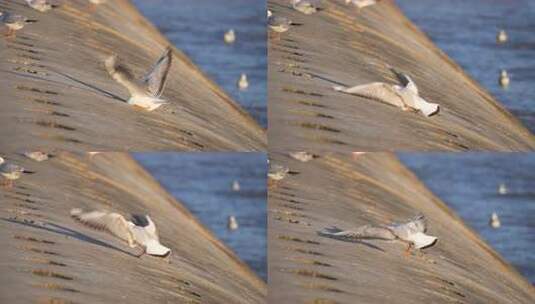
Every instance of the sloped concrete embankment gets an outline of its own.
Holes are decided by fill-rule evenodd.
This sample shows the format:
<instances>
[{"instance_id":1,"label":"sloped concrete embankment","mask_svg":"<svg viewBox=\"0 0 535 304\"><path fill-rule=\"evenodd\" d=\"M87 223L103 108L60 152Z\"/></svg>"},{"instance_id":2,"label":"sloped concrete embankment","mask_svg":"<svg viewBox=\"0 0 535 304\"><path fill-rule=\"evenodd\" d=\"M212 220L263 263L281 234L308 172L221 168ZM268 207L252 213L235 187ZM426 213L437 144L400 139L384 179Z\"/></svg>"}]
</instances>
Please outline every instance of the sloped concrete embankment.
<instances>
[{"instance_id":1,"label":"sloped concrete embankment","mask_svg":"<svg viewBox=\"0 0 535 304\"><path fill-rule=\"evenodd\" d=\"M3 188L0 193L0 299L2 303L265 303L266 284L260 279L223 244L201 225L183 206L158 185L156 181L126 154L114 153L99 154L93 156L62 153L47 162L37 163L15 155L9 159L36 173L23 176L12 189ZM131 254L137 252L108 234L87 228L71 219L68 212L75 207L91 210L100 209L115 211L125 215L134 214L149 214L158 227L161 242L172 249L171 264L162 259L149 256L136 257Z\"/></svg>"},{"instance_id":2,"label":"sloped concrete embankment","mask_svg":"<svg viewBox=\"0 0 535 304\"><path fill-rule=\"evenodd\" d=\"M269 273L268 303L518 303L532 303L535 298L535 291L529 282L508 264L440 200L436 197L408 170L397 159L394 154L374 153L354 157L328 154L303 164L283 154L271 155L272 161L290 167L290 175L283 180L270 186L268 207L269 247L268 261ZM428 234L438 237L438 241L434 246L407 254L405 243L373 240L358 242L348 242L319 236L317 232L332 226L347 230L368 224L381 224L408 219L421 212L428 218Z\"/></svg>"},{"instance_id":3,"label":"sloped concrete embankment","mask_svg":"<svg viewBox=\"0 0 535 304\"><path fill-rule=\"evenodd\" d=\"M405 17L392 0L383 0L379 4L359 10L354 5L345 5L343 0L323 0L324 10L312 15L305 15L295 10L284 0L268 0L268 7L277 16L287 17L298 25L292 26L288 32L280 34L271 33L269 43L268 106L270 150L275 151L307 150L319 152L350 151L436 150L449 151L478 150L495 150L502 151L533 150L535 146L534 136L497 101L439 49ZM427 117L370 99L335 92L332 87L336 85L352 86L374 82L399 83L391 68L407 74L416 82L421 96L430 102L441 104L441 109L438 115Z\"/></svg>"},{"instance_id":4,"label":"sloped concrete embankment","mask_svg":"<svg viewBox=\"0 0 535 304\"><path fill-rule=\"evenodd\" d=\"M37 21L17 32L15 37L0 39L0 99L2 106L0 117L0 148L5 152L34 147L74 151L117 151L180 150L189 151L204 150L249 151L266 149L265 131L224 92L210 80L178 49L173 49L173 62L163 96L170 103L152 112L138 110L124 102L128 97L128 92L108 75L103 65L104 59L114 53L140 78L155 62L167 46L172 45L126 0L109 1L93 10L87 0L64 1L60 7L46 13L41 13L28 7L23 0L1 0L0 10L20 14Z\"/></svg>"}]
</instances>

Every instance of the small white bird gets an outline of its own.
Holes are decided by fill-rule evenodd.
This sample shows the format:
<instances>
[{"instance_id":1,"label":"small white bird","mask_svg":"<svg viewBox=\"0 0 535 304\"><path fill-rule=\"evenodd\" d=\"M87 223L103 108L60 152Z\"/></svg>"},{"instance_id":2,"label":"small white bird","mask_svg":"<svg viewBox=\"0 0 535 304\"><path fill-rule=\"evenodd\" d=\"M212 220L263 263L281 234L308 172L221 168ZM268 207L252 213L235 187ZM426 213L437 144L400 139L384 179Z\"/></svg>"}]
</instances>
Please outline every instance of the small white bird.
<instances>
[{"instance_id":1,"label":"small white bird","mask_svg":"<svg viewBox=\"0 0 535 304\"><path fill-rule=\"evenodd\" d=\"M162 257L166 257L171 254L171 249L164 246L160 243L158 233L155 225L148 215L142 216L134 216L134 222L126 220L121 214L102 211L97 211L85 212L81 209L75 207L70 213L73 218L85 225L94 229L100 230L104 230L110 233L114 236L128 243L130 248L140 247L143 251L139 256L145 254ZM141 222L146 221L146 223Z\"/></svg>"},{"instance_id":2,"label":"small white bird","mask_svg":"<svg viewBox=\"0 0 535 304\"><path fill-rule=\"evenodd\" d=\"M228 44L231 44L235 42L236 38L236 37L235 33L233 29L231 29L226 32L225 31L224 38L224 42Z\"/></svg>"},{"instance_id":3,"label":"small white bird","mask_svg":"<svg viewBox=\"0 0 535 304\"><path fill-rule=\"evenodd\" d=\"M247 89L249 85L248 78L247 80L247 75L244 73L242 73L237 83L239 90L243 91Z\"/></svg>"},{"instance_id":4,"label":"small white bird","mask_svg":"<svg viewBox=\"0 0 535 304\"><path fill-rule=\"evenodd\" d=\"M503 183L502 183L499 185L498 192L501 195L506 195L508 193L508 189L506 185Z\"/></svg>"},{"instance_id":5,"label":"small white bird","mask_svg":"<svg viewBox=\"0 0 535 304\"><path fill-rule=\"evenodd\" d=\"M270 164L268 173L268 177L276 181L278 181L284 179L290 171L288 167L285 167L281 165L275 164Z\"/></svg>"},{"instance_id":6,"label":"small white bird","mask_svg":"<svg viewBox=\"0 0 535 304\"><path fill-rule=\"evenodd\" d=\"M8 182L7 187L10 187L9 188L13 186L13 181L18 179L23 175L21 174L26 173L30 174L34 172L25 170L23 167L10 163L6 162L4 158L0 157L0 175L2 175Z\"/></svg>"},{"instance_id":7,"label":"small white bird","mask_svg":"<svg viewBox=\"0 0 535 304\"><path fill-rule=\"evenodd\" d=\"M15 31L21 30L27 23L32 23L36 21L34 20L30 20L22 15L14 14L7 12L0 12L0 22L4 24L8 29L7 37L13 35Z\"/></svg>"},{"instance_id":8,"label":"small white bird","mask_svg":"<svg viewBox=\"0 0 535 304\"><path fill-rule=\"evenodd\" d=\"M57 6L51 4L46 0L26 0L27 4L32 8L38 11L42 12L46 12Z\"/></svg>"},{"instance_id":9,"label":"small white bird","mask_svg":"<svg viewBox=\"0 0 535 304\"><path fill-rule=\"evenodd\" d=\"M22 154L28 158L34 160L38 162L41 162L49 159L49 154L46 153L41 151L27 151Z\"/></svg>"},{"instance_id":10,"label":"small white bird","mask_svg":"<svg viewBox=\"0 0 535 304\"><path fill-rule=\"evenodd\" d=\"M333 89L337 91L381 101L385 103L393 105L402 109L403 111L414 110L418 111L428 117L438 113L440 108L438 104L428 102L419 96L419 92L416 85L409 76L401 73L395 72L402 82L404 82L404 86L385 84L387 83L378 82L351 87L349 88L341 86L334 86Z\"/></svg>"},{"instance_id":11,"label":"small white bird","mask_svg":"<svg viewBox=\"0 0 535 304\"><path fill-rule=\"evenodd\" d=\"M292 21L287 18L278 16L274 16L270 10L267 11L268 19L268 27L275 32L280 33L287 32L292 24Z\"/></svg>"},{"instance_id":12,"label":"small white bird","mask_svg":"<svg viewBox=\"0 0 535 304\"><path fill-rule=\"evenodd\" d=\"M241 187L239 182L236 180L234 180L232 184L232 190L236 192L240 191Z\"/></svg>"},{"instance_id":13,"label":"small white bird","mask_svg":"<svg viewBox=\"0 0 535 304\"><path fill-rule=\"evenodd\" d=\"M489 221L489 225L493 228L495 229L500 228L501 224L501 223L498 216L496 212L493 212Z\"/></svg>"},{"instance_id":14,"label":"small white bird","mask_svg":"<svg viewBox=\"0 0 535 304\"><path fill-rule=\"evenodd\" d=\"M230 230L235 230L239 228L238 222L234 216L230 216L228 217L228 221L227 228Z\"/></svg>"},{"instance_id":15,"label":"small white bird","mask_svg":"<svg viewBox=\"0 0 535 304\"><path fill-rule=\"evenodd\" d=\"M432 236L425 234L427 227L427 223L425 217L421 214L405 222L399 223L394 223L387 225L376 225L378 226L368 225L362 226L353 231L347 230L346 232L336 228L330 228L319 232L320 235L337 239L348 240L372 239L391 240L400 240L409 244L408 251L413 246L417 249L422 249L431 246L437 241L437 237Z\"/></svg>"},{"instance_id":16,"label":"small white bird","mask_svg":"<svg viewBox=\"0 0 535 304\"><path fill-rule=\"evenodd\" d=\"M315 13L319 10L319 0L292 0L292 8L304 14L309 15Z\"/></svg>"},{"instance_id":17,"label":"small white bird","mask_svg":"<svg viewBox=\"0 0 535 304\"><path fill-rule=\"evenodd\" d=\"M374 5L379 1L375 0L345 0L346 5L347 4L351 3L356 6L359 10L363 8L369 6Z\"/></svg>"},{"instance_id":18,"label":"small white bird","mask_svg":"<svg viewBox=\"0 0 535 304\"><path fill-rule=\"evenodd\" d=\"M149 111L153 111L162 105L168 103L160 98L163 92L172 61L172 53L169 47L158 60L151 70L140 80L135 79L129 69L123 65L117 63L117 56L115 55L108 58L105 62L105 66L110 76L129 91L130 97L126 103L140 107Z\"/></svg>"},{"instance_id":19,"label":"small white bird","mask_svg":"<svg viewBox=\"0 0 535 304\"><path fill-rule=\"evenodd\" d=\"M498 44L502 44L506 42L507 42L508 38L507 34L505 30L500 30L497 35L496 37L496 41Z\"/></svg>"},{"instance_id":20,"label":"small white bird","mask_svg":"<svg viewBox=\"0 0 535 304\"><path fill-rule=\"evenodd\" d=\"M503 88L507 88L508 87L510 83L510 79L506 70L501 70L500 76L499 79L499 83Z\"/></svg>"},{"instance_id":21,"label":"small white bird","mask_svg":"<svg viewBox=\"0 0 535 304\"><path fill-rule=\"evenodd\" d=\"M303 151L299 151L297 152L290 152L289 155L293 158L302 162L307 162L313 159L314 157L314 155L312 153Z\"/></svg>"},{"instance_id":22,"label":"small white bird","mask_svg":"<svg viewBox=\"0 0 535 304\"><path fill-rule=\"evenodd\" d=\"M88 1L92 4L97 5L103 4L107 2L107 0L90 0Z\"/></svg>"}]
</instances>

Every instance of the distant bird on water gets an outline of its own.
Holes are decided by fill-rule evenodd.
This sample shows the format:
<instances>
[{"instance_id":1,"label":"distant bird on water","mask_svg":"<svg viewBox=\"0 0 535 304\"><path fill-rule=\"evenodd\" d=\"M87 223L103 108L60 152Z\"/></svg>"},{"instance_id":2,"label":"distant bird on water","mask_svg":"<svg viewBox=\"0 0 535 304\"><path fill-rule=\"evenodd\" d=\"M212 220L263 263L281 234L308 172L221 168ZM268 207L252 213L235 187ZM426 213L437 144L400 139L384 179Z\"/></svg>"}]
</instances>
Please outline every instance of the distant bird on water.
<instances>
[{"instance_id":1,"label":"distant bird on water","mask_svg":"<svg viewBox=\"0 0 535 304\"><path fill-rule=\"evenodd\" d=\"M154 223L148 215L142 216L134 216L134 222L126 220L121 214L102 211L95 211L85 212L81 209L75 207L70 213L73 218L83 224L94 229L100 230L104 230L110 233L114 236L128 243L130 248L134 248L138 247L142 249L140 256L146 253L153 256L166 257L170 255L171 250L160 243L157 229Z\"/></svg>"},{"instance_id":2,"label":"distant bird on water","mask_svg":"<svg viewBox=\"0 0 535 304\"><path fill-rule=\"evenodd\" d=\"M247 89L249 85L248 78L247 80L247 75L244 73L242 73L237 83L239 90L243 91Z\"/></svg>"},{"instance_id":3,"label":"distant bird on water","mask_svg":"<svg viewBox=\"0 0 535 304\"><path fill-rule=\"evenodd\" d=\"M508 38L507 34L505 30L500 30L497 35L496 37L496 41L498 44L502 44L506 42L507 42Z\"/></svg>"},{"instance_id":4,"label":"distant bird on water","mask_svg":"<svg viewBox=\"0 0 535 304\"><path fill-rule=\"evenodd\" d=\"M25 0L28 5L32 8L38 11L42 12L46 12L54 8L58 6L50 3L46 0Z\"/></svg>"},{"instance_id":5,"label":"distant bird on water","mask_svg":"<svg viewBox=\"0 0 535 304\"><path fill-rule=\"evenodd\" d=\"M7 187L11 188L13 186L13 182L21 177L23 173L25 173L30 174L35 172L33 172L25 170L24 168L15 164L6 162L4 158L0 157L0 175L1 175L8 181L7 186Z\"/></svg>"},{"instance_id":6,"label":"distant bird on water","mask_svg":"<svg viewBox=\"0 0 535 304\"><path fill-rule=\"evenodd\" d=\"M224 38L224 42L228 44L231 44L235 42L236 38L236 37L235 33L233 29L231 29L226 32L225 31Z\"/></svg>"},{"instance_id":7,"label":"distant bird on water","mask_svg":"<svg viewBox=\"0 0 535 304\"><path fill-rule=\"evenodd\" d=\"M229 216L228 219L227 228L230 230L237 230L239 227L238 223L235 217L236 216Z\"/></svg>"},{"instance_id":8,"label":"distant bird on water","mask_svg":"<svg viewBox=\"0 0 535 304\"><path fill-rule=\"evenodd\" d=\"M22 15L14 14L7 12L0 12L0 22L4 24L8 29L7 37L12 35L17 31L22 29L27 23L31 23L36 22L35 20L31 20Z\"/></svg>"},{"instance_id":9,"label":"distant bird on water","mask_svg":"<svg viewBox=\"0 0 535 304\"><path fill-rule=\"evenodd\" d=\"M236 180L234 180L232 184L232 190L236 192L240 191L241 187L239 182Z\"/></svg>"},{"instance_id":10,"label":"distant bird on water","mask_svg":"<svg viewBox=\"0 0 535 304\"><path fill-rule=\"evenodd\" d=\"M501 183L498 188L498 193L501 195L506 195L508 193L508 189L506 185L503 183Z\"/></svg>"},{"instance_id":11,"label":"distant bird on water","mask_svg":"<svg viewBox=\"0 0 535 304\"><path fill-rule=\"evenodd\" d=\"M489 225L493 228L495 229L500 228L501 224L501 223L498 216L496 212L493 212L489 221Z\"/></svg>"},{"instance_id":12,"label":"distant bird on water","mask_svg":"<svg viewBox=\"0 0 535 304\"><path fill-rule=\"evenodd\" d=\"M170 48L168 48L158 60L151 70L140 80L135 79L130 70L125 66L117 63L117 56L114 55L105 60L105 66L110 76L129 91L130 97L127 102L128 104L140 107L149 111L153 111L162 105L167 103L165 100L160 98L163 92L172 62L172 53Z\"/></svg>"},{"instance_id":13,"label":"distant bird on water","mask_svg":"<svg viewBox=\"0 0 535 304\"><path fill-rule=\"evenodd\" d=\"M438 104L428 102L420 96L416 85L409 76L402 73L395 72L398 77L404 84L404 86L385 84L387 83L377 82L351 87L336 86L332 88L336 91L364 97L375 100L378 100L391 105L401 108L403 111L414 110L418 111L428 117L438 113L440 108Z\"/></svg>"},{"instance_id":14,"label":"distant bird on water","mask_svg":"<svg viewBox=\"0 0 535 304\"><path fill-rule=\"evenodd\" d=\"M499 83L503 88L507 88L508 87L510 83L510 79L506 70L501 70L499 79Z\"/></svg>"},{"instance_id":15,"label":"distant bird on water","mask_svg":"<svg viewBox=\"0 0 535 304\"><path fill-rule=\"evenodd\" d=\"M337 228L327 228L317 234L324 236L337 239L346 240L377 239L384 240L399 240L408 244L408 251L413 245L417 250L431 246L437 241L437 237L432 236L425 234L427 227L427 223L425 217L421 214L405 222L399 223L394 223L386 225L364 225L352 231L351 230L343 231Z\"/></svg>"},{"instance_id":16,"label":"distant bird on water","mask_svg":"<svg viewBox=\"0 0 535 304\"><path fill-rule=\"evenodd\" d=\"M315 13L320 10L319 6L321 1L317 0L292 0L292 8L304 14L309 15Z\"/></svg>"}]
</instances>

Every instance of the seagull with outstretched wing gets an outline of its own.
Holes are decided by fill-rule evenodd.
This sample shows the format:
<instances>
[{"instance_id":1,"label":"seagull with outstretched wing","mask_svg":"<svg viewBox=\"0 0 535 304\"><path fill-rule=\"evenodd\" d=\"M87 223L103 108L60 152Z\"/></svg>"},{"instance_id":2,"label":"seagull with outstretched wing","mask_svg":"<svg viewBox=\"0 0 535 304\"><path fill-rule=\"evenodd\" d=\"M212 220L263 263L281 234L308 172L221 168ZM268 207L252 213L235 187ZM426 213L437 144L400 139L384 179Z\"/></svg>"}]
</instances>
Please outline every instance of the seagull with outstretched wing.
<instances>
[{"instance_id":1,"label":"seagull with outstretched wing","mask_svg":"<svg viewBox=\"0 0 535 304\"><path fill-rule=\"evenodd\" d=\"M131 71L126 66L119 64L116 55L109 57L105 62L105 66L110 76L129 91L130 97L126 103L140 107L149 111L153 111L167 102L161 98L172 62L172 52L169 47L158 60L152 68L141 80L135 79Z\"/></svg>"},{"instance_id":2,"label":"seagull with outstretched wing","mask_svg":"<svg viewBox=\"0 0 535 304\"><path fill-rule=\"evenodd\" d=\"M164 246L160 243L158 233L155 224L148 215L135 217L135 223L127 220L120 214L111 212L99 211L95 211L85 212L81 209L75 207L70 213L73 218L89 227L99 230L104 230L110 233L114 236L128 243L129 247L133 248L140 247L143 251L140 256L145 253L153 256L166 257L171 253L171 249ZM141 221L146 221L146 225L142 225Z\"/></svg>"},{"instance_id":3,"label":"seagull with outstretched wing","mask_svg":"<svg viewBox=\"0 0 535 304\"><path fill-rule=\"evenodd\" d=\"M425 234L427 227L426 218L421 214L407 221L399 223L394 223L386 225L367 225L359 227L354 230L348 230L344 231L336 228L325 229L322 231L318 232L319 235L342 240L357 240L368 239L391 240L399 240L409 244L409 248L413 245L417 250L431 246L437 241L437 237L432 236Z\"/></svg>"},{"instance_id":4,"label":"seagull with outstretched wing","mask_svg":"<svg viewBox=\"0 0 535 304\"><path fill-rule=\"evenodd\" d=\"M440 108L438 104L428 102L420 96L417 86L408 75L393 71L402 83L404 86L396 85L392 85L381 82L376 82L368 84L353 86L355 87L334 86L333 89L340 92L364 97L380 101L400 108L404 111L413 110L421 112L424 115L428 117L438 113Z\"/></svg>"}]
</instances>

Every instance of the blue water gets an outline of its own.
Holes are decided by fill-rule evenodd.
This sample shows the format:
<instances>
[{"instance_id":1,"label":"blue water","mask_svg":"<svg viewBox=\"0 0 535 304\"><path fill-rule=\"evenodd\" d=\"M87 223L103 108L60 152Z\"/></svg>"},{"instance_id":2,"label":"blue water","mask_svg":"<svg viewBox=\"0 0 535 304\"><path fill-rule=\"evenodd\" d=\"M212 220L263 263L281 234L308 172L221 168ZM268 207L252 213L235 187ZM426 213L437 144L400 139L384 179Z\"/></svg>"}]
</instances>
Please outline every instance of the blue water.
<instances>
[{"instance_id":1,"label":"blue water","mask_svg":"<svg viewBox=\"0 0 535 304\"><path fill-rule=\"evenodd\" d=\"M407 16L421 29L444 51L489 91L510 111L522 121L526 127L535 133L535 64L535 1L531 0L424 0L397 0L396 2ZM510 73L511 83L508 89L502 89L498 82L499 73L500 69L505 69ZM509 38L508 43L501 45L496 44L496 35L499 29L505 29Z\"/></svg>"},{"instance_id":2,"label":"blue water","mask_svg":"<svg viewBox=\"0 0 535 304\"><path fill-rule=\"evenodd\" d=\"M511 264L517 268L530 282L535 282L535 153L528 154L506 153L489 153L431 154L419 153L407 154L399 154L401 159L427 186L434 193L459 214L462 219L478 233ZM493 229L488 224L492 211L497 211L501 222L501 228ZM498 194L498 188L501 183L505 184L509 192L505 195Z\"/></svg>"},{"instance_id":3,"label":"blue water","mask_svg":"<svg viewBox=\"0 0 535 304\"><path fill-rule=\"evenodd\" d=\"M265 128L267 124L267 111L266 107L267 91L267 47L266 24L266 0L133 0L133 2L146 17L173 43L193 60L205 73L228 93ZM236 85L241 73L247 73L249 82L249 87L247 91L239 91ZM223 40L224 33L231 28L235 30L237 39L233 45L226 45Z\"/></svg>"},{"instance_id":4,"label":"blue water","mask_svg":"<svg viewBox=\"0 0 535 304\"><path fill-rule=\"evenodd\" d=\"M267 158L265 154L256 153L137 153L133 157L156 178L164 188L180 201L207 227L222 241L229 247L262 278L267 281L267 215L266 211L267 197L266 179L267 171ZM237 219L240 228L234 231L227 230L227 217L233 214ZM233 191L232 185L235 180L240 184L240 191Z\"/></svg>"}]
</instances>

